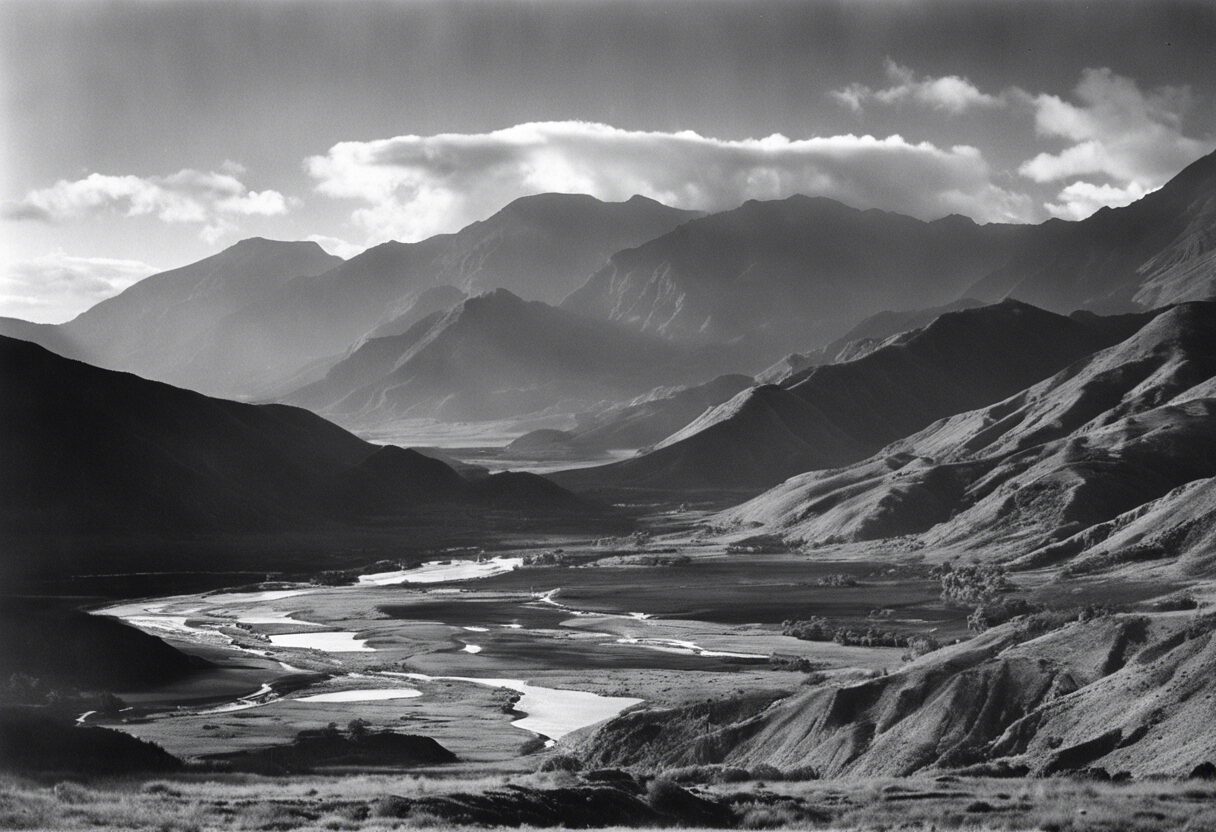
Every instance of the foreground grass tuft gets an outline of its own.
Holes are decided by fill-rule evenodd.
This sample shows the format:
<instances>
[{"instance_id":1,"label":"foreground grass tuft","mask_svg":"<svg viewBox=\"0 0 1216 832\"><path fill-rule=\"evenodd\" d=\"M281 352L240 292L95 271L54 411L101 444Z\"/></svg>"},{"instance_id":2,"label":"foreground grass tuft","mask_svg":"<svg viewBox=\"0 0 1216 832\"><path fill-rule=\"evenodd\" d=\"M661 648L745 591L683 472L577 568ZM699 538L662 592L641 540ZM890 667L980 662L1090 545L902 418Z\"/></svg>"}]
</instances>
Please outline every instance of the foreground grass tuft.
<instances>
[{"instance_id":1,"label":"foreground grass tuft","mask_svg":"<svg viewBox=\"0 0 1216 832\"><path fill-rule=\"evenodd\" d=\"M69 831L107 829L141 832L269 832L273 830L346 830L350 832L385 832L389 830L466 828L410 804L414 799L448 795L472 795L518 787L543 790L566 788L586 782L573 773L561 772L484 776L393 774L268 778L249 775L189 775L151 780L131 778L40 781L16 777L0 778L0 829ZM1119 784L1066 780L973 779L945 777L897 780L724 782L702 788L699 794L725 803L735 828L924 832L928 830L970 832L1198 832L1216 829L1216 787L1190 782L1145 781ZM656 808L688 800L684 787L662 778L649 780L643 793L647 802ZM513 825L518 819L502 818L503 825Z\"/></svg>"}]
</instances>

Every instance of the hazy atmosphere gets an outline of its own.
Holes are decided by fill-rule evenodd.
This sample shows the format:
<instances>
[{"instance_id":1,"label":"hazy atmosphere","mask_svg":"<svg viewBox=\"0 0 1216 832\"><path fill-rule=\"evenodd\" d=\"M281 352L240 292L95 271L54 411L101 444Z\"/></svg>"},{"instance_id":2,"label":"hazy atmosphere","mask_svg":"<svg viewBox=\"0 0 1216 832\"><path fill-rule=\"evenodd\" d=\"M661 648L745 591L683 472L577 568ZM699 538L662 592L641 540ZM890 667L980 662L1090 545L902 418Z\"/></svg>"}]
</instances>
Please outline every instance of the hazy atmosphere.
<instances>
[{"instance_id":1,"label":"hazy atmosphere","mask_svg":"<svg viewBox=\"0 0 1216 832\"><path fill-rule=\"evenodd\" d=\"M0 830L186 832L294 830L685 829L900 832L1204 832L1216 828L1216 12L1212 2L631 0L427 2L339 0L0 0Z\"/></svg>"},{"instance_id":2,"label":"hazy atmosphere","mask_svg":"<svg viewBox=\"0 0 1216 832\"><path fill-rule=\"evenodd\" d=\"M1162 185L1173 173L1216 146L1216 107L1211 68L1216 58L1216 10L1209 3L871 2L852 3L632 2L271 3L11 2L0 5L0 75L3 136L0 313L49 323L65 320L141 277L200 258L246 236L315 240L344 258L385 239L416 240L485 218L517 196L546 192L588 193L612 201L640 193L676 207L714 210L801 193L933 219L956 212L982 222L1038 222L1051 216L1080 220L1103 205L1122 205Z\"/></svg>"}]
</instances>

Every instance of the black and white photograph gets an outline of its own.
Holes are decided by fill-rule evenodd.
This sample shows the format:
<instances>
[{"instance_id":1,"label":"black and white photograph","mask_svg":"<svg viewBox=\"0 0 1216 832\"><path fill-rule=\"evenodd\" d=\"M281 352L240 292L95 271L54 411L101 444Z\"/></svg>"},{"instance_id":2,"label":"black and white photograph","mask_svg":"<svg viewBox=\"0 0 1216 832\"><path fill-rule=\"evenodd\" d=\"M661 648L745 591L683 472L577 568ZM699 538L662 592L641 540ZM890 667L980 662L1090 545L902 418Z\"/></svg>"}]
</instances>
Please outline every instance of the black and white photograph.
<instances>
[{"instance_id":1,"label":"black and white photograph","mask_svg":"<svg viewBox=\"0 0 1216 832\"><path fill-rule=\"evenodd\" d=\"M292 830L690 829L843 832L1209 832L1216 829L1216 1L1185 0L0 0L0 829L54 832L285 832Z\"/></svg>"}]
</instances>

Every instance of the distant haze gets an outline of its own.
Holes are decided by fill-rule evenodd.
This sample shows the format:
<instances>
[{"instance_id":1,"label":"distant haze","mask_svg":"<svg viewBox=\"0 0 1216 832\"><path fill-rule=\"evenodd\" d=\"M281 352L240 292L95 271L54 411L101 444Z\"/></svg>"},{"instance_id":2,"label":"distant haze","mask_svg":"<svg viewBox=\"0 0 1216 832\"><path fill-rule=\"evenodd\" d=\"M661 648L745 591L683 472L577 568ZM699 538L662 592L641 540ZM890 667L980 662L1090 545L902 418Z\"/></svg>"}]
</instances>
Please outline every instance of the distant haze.
<instances>
[{"instance_id":1,"label":"distant haze","mask_svg":"<svg viewBox=\"0 0 1216 832\"><path fill-rule=\"evenodd\" d=\"M615 201L640 193L676 207L712 211L800 192L931 219L957 212L981 221L1036 222L1054 216L1073 220L1144 195L1216 145L1211 67L1216 64L1216 6L1194 2L1110 2L1101 5L1026 2L793 3L773 2L225 3L74 3L45 0L0 6L0 315L61 322L146 274L196 261L246 236L314 240L343 258L388 239L417 240L483 219L521 195L576 191Z\"/></svg>"}]
</instances>

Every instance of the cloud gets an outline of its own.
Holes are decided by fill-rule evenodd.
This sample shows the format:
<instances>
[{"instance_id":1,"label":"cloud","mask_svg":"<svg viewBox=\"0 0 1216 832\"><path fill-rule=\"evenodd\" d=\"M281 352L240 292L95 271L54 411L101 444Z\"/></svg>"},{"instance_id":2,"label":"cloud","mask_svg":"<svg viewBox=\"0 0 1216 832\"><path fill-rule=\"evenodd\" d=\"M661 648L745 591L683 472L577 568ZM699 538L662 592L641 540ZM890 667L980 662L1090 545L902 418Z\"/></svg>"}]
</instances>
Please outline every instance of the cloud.
<instances>
[{"instance_id":1,"label":"cloud","mask_svg":"<svg viewBox=\"0 0 1216 832\"><path fill-rule=\"evenodd\" d=\"M961 145L942 149L928 142L912 143L897 135L885 137L845 135L794 140L778 134L759 139L719 140L688 131L674 133L629 131L597 123L549 122L523 124L483 134L410 135L374 141L337 143L326 154L305 159L305 167L322 195L365 202L351 217L373 239L392 238L414 240L456 229L489 215L517 197L542 192L584 192L605 200L622 200L638 193L674 206L706 210L730 209L749 199L774 199L797 193L832 197L860 208L876 207L929 218L960 211L982 220L1028 218L1029 203L992 185L987 164L978 149Z\"/></svg>"},{"instance_id":2,"label":"cloud","mask_svg":"<svg viewBox=\"0 0 1216 832\"><path fill-rule=\"evenodd\" d=\"M881 89L875 89L860 83L851 84L842 89L830 91L829 95L855 112L860 112L868 101L886 105L895 105L907 100L933 109L955 115L972 108L994 108L1004 106L1004 97L983 93L966 78L954 75L938 77L925 76L918 79L912 70L887 59L884 68L891 85Z\"/></svg>"},{"instance_id":3,"label":"cloud","mask_svg":"<svg viewBox=\"0 0 1216 832\"><path fill-rule=\"evenodd\" d=\"M245 170L236 163L226 160L219 173L184 169L166 176L111 175L95 173L79 180L61 180L48 187L29 191L21 200L4 205L3 215L6 219L43 221L55 223L113 213L130 217L153 216L163 222L199 224L202 228L200 235L209 242L236 228L232 218L246 216L271 216L287 213L292 201L275 190L253 191L238 178Z\"/></svg>"},{"instance_id":4,"label":"cloud","mask_svg":"<svg viewBox=\"0 0 1216 832\"><path fill-rule=\"evenodd\" d=\"M1079 105L1045 93L1026 97L1034 108L1036 130L1041 137L1066 139L1071 144L1057 152L1042 152L1018 166L1019 173L1040 184L1075 179L1060 192L1056 202L1045 205L1055 215L1082 218L1103 205L1122 205L1162 185L1182 169L1212 149L1210 143L1187 137L1183 132L1184 116L1191 106L1192 96L1188 87L1162 87L1146 92L1133 80L1113 73L1110 69L1086 69L1074 93ZM1076 177L1099 177L1113 183L1098 185Z\"/></svg>"},{"instance_id":5,"label":"cloud","mask_svg":"<svg viewBox=\"0 0 1216 832\"><path fill-rule=\"evenodd\" d=\"M1128 205L1150 192L1135 182L1123 188L1107 184L1097 185L1083 181L1077 181L1068 185L1059 192L1055 202L1046 202L1045 206L1049 213L1060 218L1074 220L1084 219L1103 207L1119 207Z\"/></svg>"},{"instance_id":6,"label":"cloud","mask_svg":"<svg viewBox=\"0 0 1216 832\"><path fill-rule=\"evenodd\" d=\"M328 253L345 259L349 259L363 252L366 248L337 237L318 234L311 234L304 238L305 240L315 242L319 245Z\"/></svg>"},{"instance_id":7,"label":"cloud","mask_svg":"<svg viewBox=\"0 0 1216 832\"><path fill-rule=\"evenodd\" d=\"M57 323L71 318L98 302L117 293L159 269L139 261L119 259L77 257L59 251L39 257L8 264L0 273L0 315L47 323Z\"/></svg>"}]
</instances>

